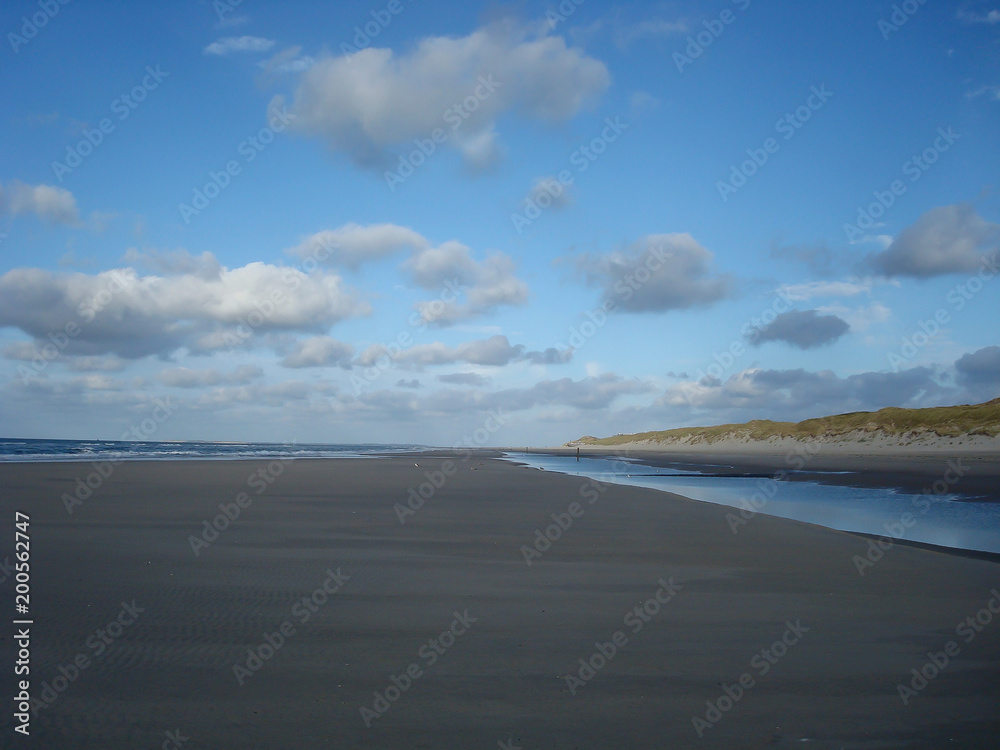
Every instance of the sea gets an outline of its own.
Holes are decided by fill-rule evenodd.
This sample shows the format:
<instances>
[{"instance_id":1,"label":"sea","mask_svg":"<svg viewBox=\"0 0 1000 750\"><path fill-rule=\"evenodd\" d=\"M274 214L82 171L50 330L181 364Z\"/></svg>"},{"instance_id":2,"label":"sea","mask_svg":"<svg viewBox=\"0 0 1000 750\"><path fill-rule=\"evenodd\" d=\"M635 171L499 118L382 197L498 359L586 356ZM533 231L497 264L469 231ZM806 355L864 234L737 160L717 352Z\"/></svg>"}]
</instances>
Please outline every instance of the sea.
<instances>
[{"instance_id":1,"label":"sea","mask_svg":"<svg viewBox=\"0 0 1000 750\"><path fill-rule=\"evenodd\" d=\"M60 440L38 439L0 439L0 462L82 461L89 462L128 460L164 460L193 459L224 460L270 458L330 458L375 457L381 454L424 450L424 446L404 444L335 444L175 441Z\"/></svg>"},{"instance_id":2,"label":"sea","mask_svg":"<svg viewBox=\"0 0 1000 750\"><path fill-rule=\"evenodd\" d=\"M778 481L770 477L717 476L731 466L706 466L702 472L679 467L650 466L631 459L580 458L529 453L507 453L506 457L529 467L595 479L601 482L622 484L668 491L696 500L727 506L733 509L722 523L721 533L752 534L754 521L759 514L788 518L843 531L864 533L884 537L883 547L898 540L973 551L1000 553L1000 503L967 498L959 494L929 495L909 493L889 488L858 487L803 480Z\"/></svg>"}]
</instances>

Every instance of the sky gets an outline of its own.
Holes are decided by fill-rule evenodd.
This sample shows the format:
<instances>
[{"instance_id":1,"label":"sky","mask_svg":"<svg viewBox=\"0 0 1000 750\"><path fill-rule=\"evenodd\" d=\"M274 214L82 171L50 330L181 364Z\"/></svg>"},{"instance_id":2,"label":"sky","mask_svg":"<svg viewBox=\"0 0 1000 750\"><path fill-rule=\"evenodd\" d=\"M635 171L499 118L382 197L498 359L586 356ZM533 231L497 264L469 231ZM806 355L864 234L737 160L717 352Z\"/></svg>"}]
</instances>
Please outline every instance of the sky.
<instances>
[{"instance_id":1,"label":"sky","mask_svg":"<svg viewBox=\"0 0 1000 750\"><path fill-rule=\"evenodd\" d=\"M0 435L6 437L532 446L560 444L578 437L760 419L793 420L852 411L982 402L1000 396L1000 6L993 0L769 4L758 0L647 3L351 1L188 0L180 3L12 1L0 8L0 78L6 102L0 121Z\"/></svg>"}]
</instances>

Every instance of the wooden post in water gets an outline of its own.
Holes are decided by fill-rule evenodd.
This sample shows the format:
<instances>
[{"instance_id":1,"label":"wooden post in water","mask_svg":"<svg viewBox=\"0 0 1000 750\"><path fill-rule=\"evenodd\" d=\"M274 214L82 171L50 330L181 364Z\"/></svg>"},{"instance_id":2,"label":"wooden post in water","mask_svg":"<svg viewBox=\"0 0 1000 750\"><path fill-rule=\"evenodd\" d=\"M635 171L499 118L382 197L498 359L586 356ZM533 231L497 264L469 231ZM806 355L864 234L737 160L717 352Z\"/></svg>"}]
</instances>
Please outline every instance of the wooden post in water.
<instances>
[{"instance_id":1,"label":"wooden post in water","mask_svg":"<svg viewBox=\"0 0 1000 750\"><path fill-rule=\"evenodd\" d=\"M578 445L576 454L577 452L576 459L578 463L580 459L580 448Z\"/></svg>"}]
</instances>

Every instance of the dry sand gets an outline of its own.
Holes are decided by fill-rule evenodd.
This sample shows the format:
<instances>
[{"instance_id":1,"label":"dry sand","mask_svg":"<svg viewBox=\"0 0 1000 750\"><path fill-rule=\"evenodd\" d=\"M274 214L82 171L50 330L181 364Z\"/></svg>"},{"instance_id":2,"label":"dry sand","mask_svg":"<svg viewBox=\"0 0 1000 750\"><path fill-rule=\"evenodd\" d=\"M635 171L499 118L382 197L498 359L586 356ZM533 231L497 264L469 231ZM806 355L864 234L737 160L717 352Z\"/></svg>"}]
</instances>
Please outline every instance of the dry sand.
<instances>
[{"instance_id":1,"label":"dry sand","mask_svg":"<svg viewBox=\"0 0 1000 750\"><path fill-rule=\"evenodd\" d=\"M724 517L730 509L641 488L591 485L587 480L517 466L481 455L453 462L457 472L403 525L392 507L446 462L445 453L380 459L288 461L260 496L247 480L269 461L137 462L123 464L70 516L59 497L91 468L85 464L0 464L4 536L10 541L15 508L32 515L32 691L37 693L80 653L92 661L33 721L30 741L12 734L12 625L3 625L3 746L72 749L160 748L169 730L187 738L182 748L498 748L509 740L521 748L996 748L1000 729L1000 614L967 643L955 627L987 606L1000 582L998 563L897 545L860 577L853 558L869 551L868 538L759 515L734 537ZM244 490L253 503L196 558L188 539ZM519 549L576 501L583 512L529 569ZM960 652L904 706L896 687L952 640ZM232 669L287 620L296 630L241 687ZM746 672L755 684L699 739L692 722ZM422 674L368 729L360 712L413 663ZM619 630L627 641L573 696L566 678ZM144 610L98 656L94 635L133 601ZM302 622L301 599L331 580L328 571L341 573L341 587ZM430 642L450 626L462 631L432 666ZM794 643L781 658L760 653L783 637ZM627 614L646 602L648 623ZM453 620L466 612L477 620L466 628ZM4 602L12 601L12 580L3 582Z\"/></svg>"}]
</instances>

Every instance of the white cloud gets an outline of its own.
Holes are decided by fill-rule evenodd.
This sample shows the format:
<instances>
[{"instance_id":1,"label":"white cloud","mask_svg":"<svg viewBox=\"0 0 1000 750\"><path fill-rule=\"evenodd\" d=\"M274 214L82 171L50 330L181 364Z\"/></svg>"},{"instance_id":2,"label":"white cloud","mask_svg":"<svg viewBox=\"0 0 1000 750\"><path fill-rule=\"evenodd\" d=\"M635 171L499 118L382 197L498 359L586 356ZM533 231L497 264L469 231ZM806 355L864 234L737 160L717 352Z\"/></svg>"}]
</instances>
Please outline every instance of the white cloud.
<instances>
[{"instance_id":1,"label":"white cloud","mask_svg":"<svg viewBox=\"0 0 1000 750\"><path fill-rule=\"evenodd\" d=\"M804 301L820 297L849 297L864 293L870 296L874 283L872 279L867 278L858 280L840 281L818 281L799 284L784 285L778 289L777 293L781 294L794 301Z\"/></svg>"},{"instance_id":2,"label":"white cloud","mask_svg":"<svg viewBox=\"0 0 1000 750\"><path fill-rule=\"evenodd\" d=\"M321 332L342 319L371 312L367 304L358 301L336 274L316 272L309 274L293 269L257 262L233 269L223 268L216 278L189 272L168 276L138 276L129 268L92 274L62 274L34 268L13 269L0 277L0 326L16 327L43 342L50 333L64 331L70 322L78 326L78 333L69 339L66 353L91 354L115 353L128 359L153 354L164 356L183 346L199 351L227 348L235 341L252 339L254 334L278 331Z\"/></svg>"},{"instance_id":3,"label":"white cloud","mask_svg":"<svg viewBox=\"0 0 1000 750\"><path fill-rule=\"evenodd\" d=\"M79 213L75 198L71 192L63 188L42 184L33 186L14 180L5 187L0 184L0 215L7 214L14 216L31 213L50 223L75 224L79 222Z\"/></svg>"},{"instance_id":4,"label":"white cloud","mask_svg":"<svg viewBox=\"0 0 1000 750\"><path fill-rule=\"evenodd\" d=\"M1000 10L990 10L984 13L981 13L964 9L960 9L957 14L957 19L969 24L975 24L994 25L1000 23Z\"/></svg>"},{"instance_id":5,"label":"white cloud","mask_svg":"<svg viewBox=\"0 0 1000 750\"><path fill-rule=\"evenodd\" d=\"M242 36L238 37L225 37L219 39L204 48L204 53L217 56L226 56L235 52L266 52L274 46L276 41L254 36Z\"/></svg>"},{"instance_id":6,"label":"white cloud","mask_svg":"<svg viewBox=\"0 0 1000 750\"><path fill-rule=\"evenodd\" d=\"M525 361L535 364L564 364L572 359L572 350L561 351L551 348L544 351L527 351L524 345L512 345L505 335L495 335L488 338L464 342L454 347L448 346L441 342L415 345L397 354L393 359L400 367L418 369L429 366L463 364L500 367L515 362ZM376 344L368 348L357 357L356 364L362 366L371 366L381 357L386 356L385 347Z\"/></svg>"},{"instance_id":7,"label":"white cloud","mask_svg":"<svg viewBox=\"0 0 1000 750\"><path fill-rule=\"evenodd\" d=\"M334 230L326 230L313 234L286 252L301 258L316 258L356 269L366 262L372 262L403 252L410 253L400 268L421 288L440 293L437 299L418 303L416 307L424 320L438 326L452 325L490 312L503 305L520 305L527 301L528 291L526 284L515 276L513 260L503 253L495 253L480 261L475 259L469 247L453 239L436 247L414 230L394 224L359 225L351 223ZM459 301L459 293L464 294L464 302Z\"/></svg>"},{"instance_id":8,"label":"white cloud","mask_svg":"<svg viewBox=\"0 0 1000 750\"><path fill-rule=\"evenodd\" d=\"M419 251L429 246L428 241L418 233L406 227L387 223L362 226L352 222L333 230L326 230L313 234L297 246L288 250L290 254L302 258L312 257L325 258L330 262L356 269L363 263L378 260L403 251Z\"/></svg>"},{"instance_id":9,"label":"white cloud","mask_svg":"<svg viewBox=\"0 0 1000 750\"><path fill-rule=\"evenodd\" d=\"M566 121L606 89L611 80L605 64L567 45L563 37L547 34L541 26L529 27L501 21L462 37L431 37L423 39L414 51L398 55L389 49L370 47L345 56L322 58L303 73L289 109L295 116L291 129L324 139L333 151L343 152L360 165L377 166L385 163L388 150L399 145L411 146L414 139L428 137L438 127L446 131L471 167L481 168L496 158L498 149L493 130L499 116L511 112L548 122ZM270 106L285 106L280 96Z\"/></svg>"},{"instance_id":10,"label":"white cloud","mask_svg":"<svg viewBox=\"0 0 1000 750\"><path fill-rule=\"evenodd\" d=\"M571 185L564 185L554 176L536 178L527 195L527 200L553 210L559 210L569 207L573 201L570 191ZM538 204L540 197L542 202Z\"/></svg>"},{"instance_id":11,"label":"white cloud","mask_svg":"<svg viewBox=\"0 0 1000 750\"><path fill-rule=\"evenodd\" d=\"M284 366L290 368L321 367L338 366L348 370L351 366L351 358L354 352L353 348L349 345L326 336L319 336L310 338L297 342L292 351L280 362Z\"/></svg>"}]
</instances>

